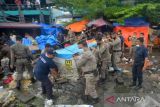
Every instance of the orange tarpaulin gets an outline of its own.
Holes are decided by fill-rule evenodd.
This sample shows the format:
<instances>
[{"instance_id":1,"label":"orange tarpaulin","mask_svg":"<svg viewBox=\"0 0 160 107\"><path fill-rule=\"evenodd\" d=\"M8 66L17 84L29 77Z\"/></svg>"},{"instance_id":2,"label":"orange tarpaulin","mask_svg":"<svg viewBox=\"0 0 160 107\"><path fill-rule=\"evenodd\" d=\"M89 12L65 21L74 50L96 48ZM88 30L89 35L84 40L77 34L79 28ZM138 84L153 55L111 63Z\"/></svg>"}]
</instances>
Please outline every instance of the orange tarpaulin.
<instances>
[{"instance_id":1,"label":"orange tarpaulin","mask_svg":"<svg viewBox=\"0 0 160 107\"><path fill-rule=\"evenodd\" d=\"M137 34L137 38L139 38L140 34L140 33L144 33L145 46L146 45L147 46L148 41L149 27L149 26L135 27L130 27L122 26L118 26L114 29L116 32L120 30L122 31L122 34L125 40L125 44L129 47L131 47L132 44L131 41L128 41L128 37L133 35L134 32L138 33Z\"/></svg>"},{"instance_id":2,"label":"orange tarpaulin","mask_svg":"<svg viewBox=\"0 0 160 107\"><path fill-rule=\"evenodd\" d=\"M67 30L71 29L71 31L76 32L80 32L85 29L86 29L86 23L87 25L89 21L87 20L84 20L70 24L67 26L66 25L66 29L69 29Z\"/></svg>"}]
</instances>

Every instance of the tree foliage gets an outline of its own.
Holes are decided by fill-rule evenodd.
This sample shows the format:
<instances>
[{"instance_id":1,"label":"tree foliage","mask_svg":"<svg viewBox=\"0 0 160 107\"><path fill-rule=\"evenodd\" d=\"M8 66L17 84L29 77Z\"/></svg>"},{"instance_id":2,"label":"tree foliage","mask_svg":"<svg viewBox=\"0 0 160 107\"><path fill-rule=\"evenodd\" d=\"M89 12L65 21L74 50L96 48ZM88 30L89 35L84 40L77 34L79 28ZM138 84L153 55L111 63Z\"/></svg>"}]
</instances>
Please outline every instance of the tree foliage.
<instances>
[{"instance_id":1,"label":"tree foliage","mask_svg":"<svg viewBox=\"0 0 160 107\"><path fill-rule=\"evenodd\" d=\"M125 4L122 3L124 0L53 0L56 6L59 7L63 7L68 10L73 14L75 14L75 13L83 15L83 17L87 17L87 18L91 19L99 17L104 16L108 19L114 19L114 20L119 22L123 22L124 19L131 17L145 17L152 23L158 23L159 20L158 19L160 15L160 13L159 15L160 9L158 8L160 5L160 0L135 0L134 4L129 4L131 3ZM132 1L130 0L128 0L128 1ZM125 0L126 2L127 0Z\"/></svg>"}]
</instances>

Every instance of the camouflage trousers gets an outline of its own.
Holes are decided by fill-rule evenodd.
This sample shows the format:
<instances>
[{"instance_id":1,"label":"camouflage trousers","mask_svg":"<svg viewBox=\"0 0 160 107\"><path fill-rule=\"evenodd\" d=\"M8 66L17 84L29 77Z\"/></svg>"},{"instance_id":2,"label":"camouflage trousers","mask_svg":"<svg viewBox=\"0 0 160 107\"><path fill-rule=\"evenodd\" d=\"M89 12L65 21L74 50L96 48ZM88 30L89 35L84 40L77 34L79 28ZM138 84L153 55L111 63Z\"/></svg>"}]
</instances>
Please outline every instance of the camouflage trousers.
<instances>
[{"instance_id":1,"label":"camouflage trousers","mask_svg":"<svg viewBox=\"0 0 160 107\"><path fill-rule=\"evenodd\" d=\"M108 71L110 64L108 61L102 61L101 69L100 74L100 78L102 79L106 79L108 74Z\"/></svg>"},{"instance_id":2,"label":"camouflage trousers","mask_svg":"<svg viewBox=\"0 0 160 107\"><path fill-rule=\"evenodd\" d=\"M23 78L23 72L27 70L31 77L32 79L33 75L33 68L31 64L31 62L26 59L17 59L16 62L16 66L17 78L15 79L20 80Z\"/></svg>"},{"instance_id":3,"label":"camouflage trousers","mask_svg":"<svg viewBox=\"0 0 160 107\"><path fill-rule=\"evenodd\" d=\"M88 95L92 97L93 98L97 98L98 96L96 89L97 78L91 73L92 74L85 74L86 83L85 88L85 95Z\"/></svg>"},{"instance_id":4,"label":"camouflage trousers","mask_svg":"<svg viewBox=\"0 0 160 107\"><path fill-rule=\"evenodd\" d=\"M132 58L133 59L135 55L136 47L137 46L132 46L131 48L130 46L129 53L130 58Z\"/></svg>"},{"instance_id":5,"label":"camouflage trousers","mask_svg":"<svg viewBox=\"0 0 160 107\"><path fill-rule=\"evenodd\" d=\"M113 52L111 59L112 63L112 65L115 71L119 70L118 69L117 62L118 64L121 60L121 58L122 52Z\"/></svg>"}]
</instances>

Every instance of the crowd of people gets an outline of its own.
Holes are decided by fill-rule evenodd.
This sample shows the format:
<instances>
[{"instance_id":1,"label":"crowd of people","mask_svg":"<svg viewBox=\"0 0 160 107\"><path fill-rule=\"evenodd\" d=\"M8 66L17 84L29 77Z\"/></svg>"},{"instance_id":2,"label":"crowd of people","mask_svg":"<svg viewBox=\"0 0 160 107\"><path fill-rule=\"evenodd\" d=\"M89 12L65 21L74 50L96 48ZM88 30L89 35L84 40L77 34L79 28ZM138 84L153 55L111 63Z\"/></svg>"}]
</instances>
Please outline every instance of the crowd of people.
<instances>
[{"instance_id":1,"label":"crowd of people","mask_svg":"<svg viewBox=\"0 0 160 107\"><path fill-rule=\"evenodd\" d=\"M26 9L34 9L32 8L40 9L41 2L39 1L41 0L15 0L15 4L18 5L19 5L25 8Z\"/></svg>"},{"instance_id":2,"label":"crowd of people","mask_svg":"<svg viewBox=\"0 0 160 107\"><path fill-rule=\"evenodd\" d=\"M77 53L73 55L73 57L76 63L77 67L79 71L80 78L85 78L85 91L82 97L85 102L96 103L100 100L96 89L97 82L99 85L104 85L109 76L109 69L112 65L113 69L112 76L118 75L116 74L120 72L118 65L121 61L125 54L124 44L124 40L123 35L121 31L115 32L106 33L99 31L95 28L85 30L78 34L73 32L69 29L67 36L60 35L59 39L59 43L65 47L69 46L75 43L77 43L80 49L84 49L82 54ZM23 72L26 67L31 76L31 79L34 84L35 79L42 83L42 94L46 94L48 99L53 99L54 97L52 90L52 84L48 76L50 73L54 77L58 76L59 72L57 66L52 59L57 55L54 51L55 48L52 47L52 44L46 44L45 49L43 49L40 56L37 60L33 59L31 52L28 47L22 44L22 37L16 36L11 35L10 39L5 39L5 33L4 36L1 36L1 49L1 53L3 53L1 57L1 68L4 72L6 76L10 70L14 69L18 72L17 79L17 89L20 90L21 84L20 80L22 79ZM134 34L129 37L129 40L132 41L132 46L129 53L130 54L129 61L133 58L133 71L132 69L133 77L133 81L129 87L135 87L137 90L142 88L143 76L143 71L147 67L143 65L145 65L148 59L148 51L144 44L144 36L141 32L141 37L137 38ZM93 39L97 41L97 46L93 47L88 47L86 40L90 40ZM12 44L9 44L8 40L12 42Z\"/></svg>"},{"instance_id":3,"label":"crowd of people","mask_svg":"<svg viewBox=\"0 0 160 107\"><path fill-rule=\"evenodd\" d=\"M13 4L8 4L8 2L6 1L0 1L0 5L2 6L2 9L14 9L14 4L18 6L20 6L24 9L32 9L37 8L35 9L40 9L41 3L41 1L39 0L13 0L15 1L11 3Z\"/></svg>"}]
</instances>

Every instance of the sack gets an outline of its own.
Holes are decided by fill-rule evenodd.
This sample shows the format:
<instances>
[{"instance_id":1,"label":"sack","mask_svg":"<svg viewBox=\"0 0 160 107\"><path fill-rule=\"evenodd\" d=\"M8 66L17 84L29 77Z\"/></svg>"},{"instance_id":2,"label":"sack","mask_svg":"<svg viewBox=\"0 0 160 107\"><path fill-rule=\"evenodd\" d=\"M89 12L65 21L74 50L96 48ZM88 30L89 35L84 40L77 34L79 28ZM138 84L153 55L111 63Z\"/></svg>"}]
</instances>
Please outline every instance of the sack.
<instances>
[{"instance_id":1,"label":"sack","mask_svg":"<svg viewBox=\"0 0 160 107\"><path fill-rule=\"evenodd\" d=\"M29 73L27 72L29 71L24 71L23 74L23 79L31 79L31 77Z\"/></svg>"},{"instance_id":2,"label":"sack","mask_svg":"<svg viewBox=\"0 0 160 107\"><path fill-rule=\"evenodd\" d=\"M153 65L153 62L150 61L148 59L144 65L145 68L147 68Z\"/></svg>"}]
</instances>

